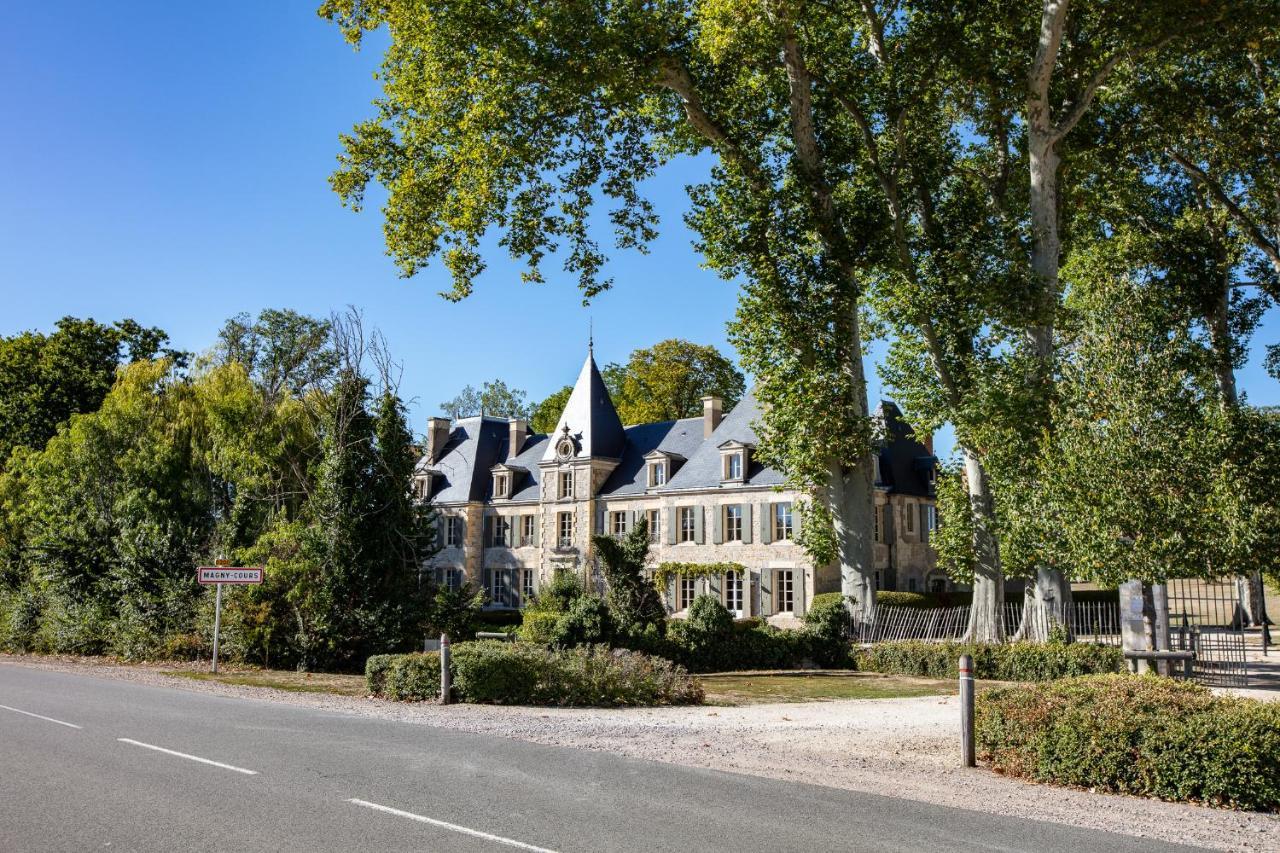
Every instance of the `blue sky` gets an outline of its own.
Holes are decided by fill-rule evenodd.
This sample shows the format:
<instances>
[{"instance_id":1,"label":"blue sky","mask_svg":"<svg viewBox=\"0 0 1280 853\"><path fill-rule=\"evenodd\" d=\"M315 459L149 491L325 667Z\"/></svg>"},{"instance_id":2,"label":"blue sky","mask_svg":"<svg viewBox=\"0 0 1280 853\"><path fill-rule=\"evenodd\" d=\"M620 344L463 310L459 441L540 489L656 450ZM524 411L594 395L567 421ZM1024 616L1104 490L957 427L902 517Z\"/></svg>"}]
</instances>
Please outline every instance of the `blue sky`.
<instances>
[{"instance_id":1,"label":"blue sky","mask_svg":"<svg viewBox=\"0 0 1280 853\"><path fill-rule=\"evenodd\" d=\"M372 40L357 54L315 12L318 1L199 3L28 3L0 32L0 176L0 334L47 328L67 313L107 321L128 317L164 328L180 348L199 351L211 345L224 319L239 312L282 306L321 316L354 304L384 333L404 368L402 392L410 400L416 428L462 385L499 377L537 399L574 380L584 354L588 322L593 320L598 361L623 361L631 350L674 336L729 349L724 332L736 301L736 287L701 269L681 218L688 205L683 186L702 177L707 163L687 160L666 170L650 191L665 226L649 255L619 254L609 269L618 285L585 309L573 281L548 264L546 285L521 285L518 266L496 251L472 298L455 305L436 296L448 284L438 267L402 280L385 253L376 201L360 215L342 208L325 181L335 164L339 133L370 114L380 42ZM1280 311L1267 316L1240 384L1255 404L1280 404L1280 387L1260 367L1262 343L1280 339ZM872 399L882 393L872 370Z\"/></svg>"}]
</instances>

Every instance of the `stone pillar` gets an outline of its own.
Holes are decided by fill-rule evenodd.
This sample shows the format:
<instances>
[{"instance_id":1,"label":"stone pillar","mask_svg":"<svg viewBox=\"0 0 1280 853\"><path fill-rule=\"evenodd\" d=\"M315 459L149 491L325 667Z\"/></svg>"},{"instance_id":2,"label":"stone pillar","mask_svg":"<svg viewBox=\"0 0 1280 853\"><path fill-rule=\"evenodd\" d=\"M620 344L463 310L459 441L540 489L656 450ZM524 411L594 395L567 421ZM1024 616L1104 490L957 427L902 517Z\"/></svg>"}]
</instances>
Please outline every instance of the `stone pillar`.
<instances>
[{"instance_id":1,"label":"stone pillar","mask_svg":"<svg viewBox=\"0 0 1280 853\"><path fill-rule=\"evenodd\" d=\"M1125 652L1134 651L1150 651L1146 609L1144 605L1144 593L1142 581L1132 580L1120 585L1119 590L1122 648ZM1147 672L1148 664L1144 661L1134 661L1129 663L1130 671L1141 673Z\"/></svg>"}]
</instances>

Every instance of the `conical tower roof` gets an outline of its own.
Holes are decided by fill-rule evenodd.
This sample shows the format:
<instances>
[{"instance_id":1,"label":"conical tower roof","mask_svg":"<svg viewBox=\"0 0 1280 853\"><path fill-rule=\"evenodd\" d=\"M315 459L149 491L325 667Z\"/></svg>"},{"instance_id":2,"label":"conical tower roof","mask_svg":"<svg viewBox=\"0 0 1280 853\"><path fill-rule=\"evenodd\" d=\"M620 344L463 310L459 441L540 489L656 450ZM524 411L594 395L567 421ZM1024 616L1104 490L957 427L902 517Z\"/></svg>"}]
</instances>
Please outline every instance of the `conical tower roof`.
<instances>
[{"instance_id":1,"label":"conical tower roof","mask_svg":"<svg viewBox=\"0 0 1280 853\"><path fill-rule=\"evenodd\" d=\"M566 427L577 448L576 458L593 457L619 459L622 455L625 442L624 429L589 347L588 355L549 442L542 461L554 461L557 457L556 447Z\"/></svg>"}]
</instances>

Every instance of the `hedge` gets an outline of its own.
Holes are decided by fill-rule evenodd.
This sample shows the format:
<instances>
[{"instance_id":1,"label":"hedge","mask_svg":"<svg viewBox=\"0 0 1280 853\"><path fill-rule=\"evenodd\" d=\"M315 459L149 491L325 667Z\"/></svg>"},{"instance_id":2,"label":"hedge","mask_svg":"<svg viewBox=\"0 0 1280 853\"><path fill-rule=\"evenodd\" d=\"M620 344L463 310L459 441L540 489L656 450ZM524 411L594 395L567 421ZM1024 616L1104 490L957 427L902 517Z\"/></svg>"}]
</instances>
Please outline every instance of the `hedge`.
<instances>
[{"instance_id":1,"label":"hedge","mask_svg":"<svg viewBox=\"0 0 1280 853\"><path fill-rule=\"evenodd\" d=\"M995 645L903 641L874 644L854 653L857 670L938 678L956 678L959 656L966 653L973 656L975 678L1012 681L1044 681L1072 676L1119 672L1123 662L1122 651L1117 647L1081 643L1063 644L1044 644L1023 642Z\"/></svg>"},{"instance_id":2,"label":"hedge","mask_svg":"<svg viewBox=\"0 0 1280 853\"><path fill-rule=\"evenodd\" d=\"M1173 800L1257 810L1280 810L1280 704L1215 695L1203 687L1153 676L1108 675L1073 678L1051 683L997 688L977 695L975 738L979 757L1000 773L1041 781Z\"/></svg>"},{"instance_id":3,"label":"hedge","mask_svg":"<svg viewBox=\"0 0 1280 853\"><path fill-rule=\"evenodd\" d=\"M637 706L702 704L702 686L680 667L668 661L632 651L593 646L557 650L520 642L479 641L454 644L452 651L454 700L469 703L579 706ZM407 701L436 699L440 691L438 653L372 656L366 664L366 679L370 693L384 698Z\"/></svg>"}]
</instances>

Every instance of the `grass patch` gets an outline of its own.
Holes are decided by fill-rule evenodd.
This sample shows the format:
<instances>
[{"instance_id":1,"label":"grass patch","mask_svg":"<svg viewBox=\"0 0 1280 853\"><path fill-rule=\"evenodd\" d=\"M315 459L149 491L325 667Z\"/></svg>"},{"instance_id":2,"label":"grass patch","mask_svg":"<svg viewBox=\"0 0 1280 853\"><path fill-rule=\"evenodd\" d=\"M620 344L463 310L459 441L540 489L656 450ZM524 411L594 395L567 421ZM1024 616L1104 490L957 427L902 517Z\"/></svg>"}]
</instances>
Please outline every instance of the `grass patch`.
<instances>
[{"instance_id":1,"label":"grass patch","mask_svg":"<svg viewBox=\"0 0 1280 853\"><path fill-rule=\"evenodd\" d=\"M949 681L872 673L841 671L800 671L777 673L730 673L698 676L705 691L707 704L726 705L824 701L840 699L877 699L948 695L956 692L956 685Z\"/></svg>"},{"instance_id":2,"label":"grass patch","mask_svg":"<svg viewBox=\"0 0 1280 853\"><path fill-rule=\"evenodd\" d=\"M329 693L347 696L367 696L364 677L360 675L268 670L236 670L220 672L216 674L207 671L173 670L164 674L199 681L209 681L241 686L264 687L294 692L317 693Z\"/></svg>"}]
</instances>

